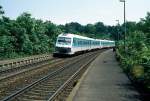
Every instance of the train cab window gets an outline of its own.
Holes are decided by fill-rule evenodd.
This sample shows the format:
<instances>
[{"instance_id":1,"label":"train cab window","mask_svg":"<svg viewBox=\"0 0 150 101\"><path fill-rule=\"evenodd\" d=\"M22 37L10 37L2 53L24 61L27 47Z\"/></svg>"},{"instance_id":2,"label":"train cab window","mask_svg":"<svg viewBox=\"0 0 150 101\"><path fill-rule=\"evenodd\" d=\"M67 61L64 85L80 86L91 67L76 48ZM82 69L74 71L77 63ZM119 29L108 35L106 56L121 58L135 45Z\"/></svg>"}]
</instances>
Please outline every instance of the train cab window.
<instances>
[{"instance_id":1,"label":"train cab window","mask_svg":"<svg viewBox=\"0 0 150 101\"><path fill-rule=\"evenodd\" d=\"M63 37L59 37L58 40L58 44L69 45L71 44L71 38Z\"/></svg>"}]
</instances>

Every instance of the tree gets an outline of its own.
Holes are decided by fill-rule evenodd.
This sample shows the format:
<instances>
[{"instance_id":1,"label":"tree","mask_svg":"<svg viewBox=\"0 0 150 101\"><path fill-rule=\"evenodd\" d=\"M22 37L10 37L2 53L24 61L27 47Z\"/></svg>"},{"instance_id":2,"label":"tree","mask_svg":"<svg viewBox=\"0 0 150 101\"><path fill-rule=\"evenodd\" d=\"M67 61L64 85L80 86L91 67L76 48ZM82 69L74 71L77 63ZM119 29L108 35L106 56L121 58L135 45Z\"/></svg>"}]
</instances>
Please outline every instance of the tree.
<instances>
[{"instance_id":1,"label":"tree","mask_svg":"<svg viewBox=\"0 0 150 101\"><path fill-rule=\"evenodd\" d=\"M150 12L148 12L145 18L142 18L140 22L137 23L137 29L144 32L145 33L150 33L150 26L149 28L150 24Z\"/></svg>"},{"instance_id":2,"label":"tree","mask_svg":"<svg viewBox=\"0 0 150 101\"><path fill-rule=\"evenodd\" d=\"M65 24L65 32L67 33L71 33L78 34L83 32L83 28L82 25L78 24L80 23L74 22L69 23Z\"/></svg>"},{"instance_id":3,"label":"tree","mask_svg":"<svg viewBox=\"0 0 150 101\"><path fill-rule=\"evenodd\" d=\"M127 33L133 32L137 30L136 26L137 28L136 22L127 21L126 24ZM123 24L123 26L124 26L124 25Z\"/></svg>"},{"instance_id":4,"label":"tree","mask_svg":"<svg viewBox=\"0 0 150 101\"><path fill-rule=\"evenodd\" d=\"M3 9L2 11L2 6L0 6L0 15L3 15L4 13Z\"/></svg>"},{"instance_id":5,"label":"tree","mask_svg":"<svg viewBox=\"0 0 150 101\"><path fill-rule=\"evenodd\" d=\"M96 33L103 34L101 33L106 33L107 30L105 25L101 22L98 22L94 24L94 25L96 29Z\"/></svg>"},{"instance_id":6,"label":"tree","mask_svg":"<svg viewBox=\"0 0 150 101\"><path fill-rule=\"evenodd\" d=\"M35 23L35 21L32 17L31 19L31 14L30 14L26 12L25 12L22 14L18 17L17 17L16 21L21 27L26 29L26 33L30 35L30 33L31 35L34 29Z\"/></svg>"},{"instance_id":7,"label":"tree","mask_svg":"<svg viewBox=\"0 0 150 101\"><path fill-rule=\"evenodd\" d=\"M57 26L51 22L50 21L46 21L45 23L46 29L45 34L49 36L47 37L49 37L51 41L51 45L54 45L55 40L56 42L56 37L59 36L57 35L63 32L57 27L59 26Z\"/></svg>"}]
</instances>

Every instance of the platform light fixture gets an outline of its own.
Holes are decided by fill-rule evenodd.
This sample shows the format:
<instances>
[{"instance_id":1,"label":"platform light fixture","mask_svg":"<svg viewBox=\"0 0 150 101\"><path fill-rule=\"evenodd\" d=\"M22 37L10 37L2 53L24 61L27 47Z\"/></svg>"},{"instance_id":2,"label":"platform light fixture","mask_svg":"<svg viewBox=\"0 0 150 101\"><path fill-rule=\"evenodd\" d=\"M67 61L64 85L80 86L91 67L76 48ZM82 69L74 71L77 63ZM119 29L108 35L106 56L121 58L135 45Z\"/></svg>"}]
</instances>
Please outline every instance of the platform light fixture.
<instances>
[{"instance_id":1,"label":"platform light fixture","mask_svg":"<svg viewBox=\"0 0 150 101\"><path fill-rule=\"evenodd\" d=\"M117 34L117 40L118 42L120 38L119 37L119 28L118 28L117 29L118 33ZM119 20L116 20L117 24L118 27L120 26Z\"/></svg>"},{"instance_id":2,"label":"platform light fixture","mask_svg":"<svg viewBox=\"0 0 150 101\"><path fill-rule=\"evenodd\" d=\"M121 0L119 1L124 3L124 49L126 53L126 1L125 0Z\"/></svg>"}]
</instances>

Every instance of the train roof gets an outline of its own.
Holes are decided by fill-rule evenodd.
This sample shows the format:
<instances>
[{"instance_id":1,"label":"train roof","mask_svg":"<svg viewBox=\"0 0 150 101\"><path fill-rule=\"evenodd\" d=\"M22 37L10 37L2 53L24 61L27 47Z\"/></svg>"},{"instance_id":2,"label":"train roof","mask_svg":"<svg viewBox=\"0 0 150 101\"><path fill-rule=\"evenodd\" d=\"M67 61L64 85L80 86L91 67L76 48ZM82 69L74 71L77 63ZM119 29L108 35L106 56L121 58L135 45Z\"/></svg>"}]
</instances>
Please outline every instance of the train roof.
<instances>
[{"instance_id":1,"label":"train roof","mask_svg":"<svg viewBox=\"0 0 150 101\"><path fill-rule=\"evenodd\" d=\"M68 37L73 38L73 37L85 39L93 40L102 41L106 41L113 42L115 41L108 40L96 39L91 38L87 37L74 34L68 33L63 33L57 36L60 37Z\"/></svg>"},{"instance_id":2,"label":"train roof","mask_svg":"<svg viewBox=\"0 0 150 101\"><path fill-rule=\"evenodd\" d=\"M103 41L112 42L116 42L115 41L109 40L100 40Z\"/></svg>"},{"instance_id":3,"label":"train roof","mask_svg":"<svg viewBox=\"0 0 150 101\"><path fill-rule=\"evenodd\" d=\"M59 37L68 37L73 38L73 37L85 39L95 40L92 38L86 37L74 34L68 33L63 33L58 36Z\"/></svg>"}]
</instances>

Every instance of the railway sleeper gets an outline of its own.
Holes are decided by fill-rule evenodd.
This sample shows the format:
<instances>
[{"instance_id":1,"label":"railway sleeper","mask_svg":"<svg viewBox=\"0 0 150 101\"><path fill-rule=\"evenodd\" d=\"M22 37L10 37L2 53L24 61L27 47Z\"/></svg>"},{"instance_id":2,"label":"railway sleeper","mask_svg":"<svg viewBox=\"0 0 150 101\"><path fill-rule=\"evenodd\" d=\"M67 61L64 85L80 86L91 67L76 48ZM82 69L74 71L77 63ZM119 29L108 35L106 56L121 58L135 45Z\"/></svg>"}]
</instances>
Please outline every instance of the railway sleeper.
<instances>
[{"instance_id":1,"label":"railway sleeper","mask_svg":"<svg viewBox=\"0 0 150 101\"><path fill-rule=\"evenodd\" d=\"M11 95L11 94L16 92L18 90L10 90L12 91L7 91L3 93L6 95Z\"/></svg>"},{"instance_id":2,"label":"railway sleeper","mask_svg":"<svg viewBox=\"0 0 150 101\"><path fill-rule=\"evenodd\" d=\"M17 98L11 101L44 101L46 99L39 99L41 98L37 99L38 98L34 99L31 99L19 97L20 98Z\"/></svg>"},{"instance_id":3,"label":"railway sleeper","mask_svg":"<svg viewBox=\"0 0 150 101\"><path fill-rule=\"evenodd\" d=\"M39 95L45 95L54 93L56 91L49 91L40 93L42 92L35 92L31 91L25 94L28 95L34 95L32 94Z\"/></svg>"},{"instance_id":4,"label":"railway sleeper","mask_svg":"<svg viewBox=\"0 0 150 101\"><path fill-rule=\"evenodd\" d=\"M54 85L40 85L37 87L34 88L54 88L56 86Z\"/></svg>"},{"instance_id":5,"label":"railway sleeper","mask_svg":"<svg viewBox=\"0 0 150 101\"><path fill-rule=\"evenodd\" d=\"M42 84L44 85L39 85L39 87L44 87L42 86L49 87L54 87L54 84L52 83L47 83L49 82Z\"/></svg>"},{"instance_id":6,"label":"railway sleeper","mask_svg":"<svg viewBox=\"0 0 150 101\"><path fill-rule=\"evenodd\" d=\"M32 91L41 91L46 92L50 90L53 91L57 89L55 88L46 88L42 89L44 88L40 88Z\"/></svg>"},{"instance_id":7,"label":"railway sleeper","mask_svg":"<svg viewBox=\"0 0 150 101\"><path fill-rule=\"evenodd\" d=\"M44 90L49 88L49 89L53 88L57 88L60 87L60 83L59 85L52 85L48 86L40 85L34 88L37 89L42 89L40 90L44 89Z\"/></svg>"},{"instance_id":8,"label":"railway sleeper","mask_svg":"<svg viewBox=\"0 0 150 101\"><path fill-rule=\"evenodd\" d=\"M52 95L54 92L48 91L50 92L44 93L46 92L35 93L37 94L33 93L28 93L24 95L21 96L21 99L27 98L28 100L29 101L32 99L33 100L44 100L48 99L48 97Z\"/></svg>"},{"instance_id":9,"label":"railway sleeper","mask_svg":"<svg viewBox=\"0 0 150 101\"><path fill-rule=\"evenodd\" d=\"M34 93L40 93L42 92L47 93L52 92L54 91L46 90L41 90L38 89L30 91ZM28 92L27 91L27 93L28 93Z\"/></svg>"},{"instance_id":10,"label":"railway sleeper","mask_svg":"<svg viewBox=\"0 0 150 101\"><path fill-rule=\"evenodd\" d=\"M26 95L22 95L21 98L24 99L22 98L33 99L37 99L44 100L45 98L45 96L49 95L47 94L40 94L34 95L36 94L30 95L24 94ZM30 100L29 99L29 101L30 101Z\"/></svg>"}]
</instances>

